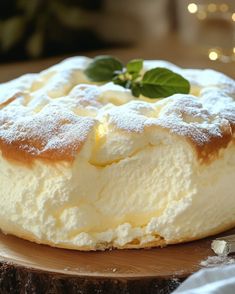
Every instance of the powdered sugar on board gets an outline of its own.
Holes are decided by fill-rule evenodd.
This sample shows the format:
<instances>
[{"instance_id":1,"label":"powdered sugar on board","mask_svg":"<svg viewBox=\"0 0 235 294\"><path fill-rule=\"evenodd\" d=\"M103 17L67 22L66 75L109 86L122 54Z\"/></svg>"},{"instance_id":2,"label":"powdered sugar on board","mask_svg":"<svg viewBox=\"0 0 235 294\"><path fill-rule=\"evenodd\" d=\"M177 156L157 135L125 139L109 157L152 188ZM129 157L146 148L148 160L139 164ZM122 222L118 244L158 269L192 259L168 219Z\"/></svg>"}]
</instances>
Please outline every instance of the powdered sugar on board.
<instances>
[{"instance_id":1,"label":"powdered sugar on board","mask_svg":"<svg viewBox=\"0 0 235 294\"><path fill-rule=\"evenodd\" d=\"M210 256L206 259L202 261L201 261L200 265L203 267L204 267L208 268L221 266L235 264L235 259L233 257L225 256L227 255L222 255L220 256Z\"/></svg>"}]
</instances>

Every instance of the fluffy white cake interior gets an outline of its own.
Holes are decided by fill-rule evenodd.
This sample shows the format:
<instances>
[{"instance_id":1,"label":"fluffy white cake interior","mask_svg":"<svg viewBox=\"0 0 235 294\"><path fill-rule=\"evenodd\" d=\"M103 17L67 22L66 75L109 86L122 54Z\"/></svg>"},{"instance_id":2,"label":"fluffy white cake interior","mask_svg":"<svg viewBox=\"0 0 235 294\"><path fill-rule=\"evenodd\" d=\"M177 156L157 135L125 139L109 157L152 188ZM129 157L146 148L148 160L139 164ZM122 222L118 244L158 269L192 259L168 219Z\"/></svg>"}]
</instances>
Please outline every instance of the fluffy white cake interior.
<instances>
[{"instance_id":1,"label":"fluffy white cake interior","mask_svg":"<svg viewBox=\"0 0 235 294\"><path fill-rule=\"evenodd\" d=\"M0 227L3 232L53 246L86 250L93 250L111 248L137 248L170 244L196 239L222 231L235 225L235 200L234 196L235 162L234 128L235 122L235 81L221 74L211 70L185 70L163 61L145 61L144 68L167 67L185 76L191 83L191 95L175 95L161 100L150 100L144 97L136 100L128 90L114 84L96 85L89 82L82 71L91 60L84 57L75 57L67 60L40 73L27 75L0 86L0 137L3 143L11 146L20 141L19 149L33 159L27 165L22 159L22 154L10 156L2 146L0 160ZM38 149L29 143L32 138L38 138L45 143ZM63 151L70 145L70 159ZM59 131L56 123L63 119L63 125ZM50 161L56 152L58 160ZM81 146L77 152L75 145Z\"/></svg>"}]
</instances>

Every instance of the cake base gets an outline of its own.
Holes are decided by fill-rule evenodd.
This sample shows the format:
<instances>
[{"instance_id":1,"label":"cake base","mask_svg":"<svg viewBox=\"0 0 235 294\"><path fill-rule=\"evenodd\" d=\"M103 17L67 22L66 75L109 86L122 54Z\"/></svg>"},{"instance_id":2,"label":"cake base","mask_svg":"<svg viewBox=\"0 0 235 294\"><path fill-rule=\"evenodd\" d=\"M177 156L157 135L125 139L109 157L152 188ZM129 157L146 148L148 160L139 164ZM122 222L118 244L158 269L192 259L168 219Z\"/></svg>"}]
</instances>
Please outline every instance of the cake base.
<instances>
[{"instance_id":1,"label":"cake base","mask_svg":"<svg viewBox=\"0 0 235 294\"><path fill-rule=\"evenodd\" d=\"M40 245L11 236L0 233L0 293L5 294L32 293L36 294L43 293L69 293L92 294L97 293L101 294L116 293L120 294L129 293L137 294L166 293L170 293L177 288L180 283L191 274L201 268L200 262L206 259L210 256L214 255L210 247L211 241L215 237L178 245L173 245L160 249L160 248L145 250L117 250L101 252L83 252L54 248L44 245ZM228 233L235 233L235 229L228 231Z\"/></svg>"}]
</instances>

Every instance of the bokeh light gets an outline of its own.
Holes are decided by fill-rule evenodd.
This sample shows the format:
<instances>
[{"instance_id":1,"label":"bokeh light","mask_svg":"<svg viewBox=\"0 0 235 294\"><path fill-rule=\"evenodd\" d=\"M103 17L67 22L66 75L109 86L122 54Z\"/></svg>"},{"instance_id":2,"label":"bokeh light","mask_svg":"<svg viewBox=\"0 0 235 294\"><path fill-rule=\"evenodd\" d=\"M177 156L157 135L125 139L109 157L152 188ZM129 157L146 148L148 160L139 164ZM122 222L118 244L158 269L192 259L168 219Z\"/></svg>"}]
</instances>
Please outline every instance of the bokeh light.
<instances>
[{"instance_id":1,"label":"bokeh light","mask_svg":"<svg viewBox=\"0 0 235 294\"><path fill-rule=\"evenodd\" d=\"M219 52L217 50L213 49L212 48L209 52L209 56L208 54L210 60L215 61L219 59Z\"/></svg>"},{"instance_id":2,"label":"bokeh light","mask_svg":"<svg viewBox=\"0 0 235 294\"><path fill-rule=\"evenodd\" d=\"M197 13L198 9L198 8L197 4L193 3L190 3L188 6L188 11L193 14Z\"/></svg>"}]
</instances>

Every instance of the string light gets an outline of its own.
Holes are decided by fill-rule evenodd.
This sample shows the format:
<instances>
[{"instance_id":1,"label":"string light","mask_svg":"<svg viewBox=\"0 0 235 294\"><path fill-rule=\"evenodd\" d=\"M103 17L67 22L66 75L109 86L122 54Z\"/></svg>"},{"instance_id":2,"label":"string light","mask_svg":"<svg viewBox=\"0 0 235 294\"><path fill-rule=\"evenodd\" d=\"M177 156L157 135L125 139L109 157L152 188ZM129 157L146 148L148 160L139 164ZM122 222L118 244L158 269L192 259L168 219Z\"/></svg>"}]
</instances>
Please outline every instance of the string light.
<instances>
[{"instance_id":1,"label":"string light","mask_svg":"<svg viewBox=\"0 0 235 294\"><path fill-rule=\"evenodd\" d=\"M230 7L225 3L219 4L211 3L207 4L209 5L202 5L204 4L197 5L196 3L192 2L193 3L189 3L187 8L190 14L196 14L196 15L199 20L203 20L207 18L208 17L207 12L210 14L218 13L218 11L222 12L223 13L228 13L223 16L226 18L231 16L233 22L234 21L235 23L235 12L231 13L230 11L229 13Z\"/></svg>"},{"instance_id":2,"label":"string light","mask_svg":"<svg viewBox=\"0 0 235 294\"><path fill-rule=\"evenodd\" d=\"M218 60L224 63L228 63L232 61L235 61L235 47L233 47L231 53L232 54L224 54L224 53L221 48L213 48L209 49L208 54L208 58L212 61L216 61Z\"/></svg>"},{"instance_id":3,"label":"string light","mask_svg":"<svg viewBox=\"0 0 235 294\"><path fill-rule=\"evenodd\" d=\"M194 14L197 18L199 21L203 21L208 18L216 18L216 19L220 16L219 13L221 14L221 18L225 20L235 22L235 11L232 11L232 9L229 4L223 3L217 4L213 2L206 4L197 4L193 2L190 2L187 7L190 14ZM235 61L235 47L232 47L230 53L226 52L225 54L222 49L218 48L211 48L208 52L208 58L213 61L219 60L222 62L227 63L231 61Z\"/></svg>"},{"instance_id":4,"label":"string light","mask_svg":"<svg viewBox=\"0 0 235 294\"><path fill-rule=\"evenodd\" d=\"M219 58L219 53L218 52L214 50L210 50L209 52L209 56L208 54L210 60L215 61Z\"/></svg>"},{"instance_id":5,"label":"string light","mask_svg":"<svg viewBox=\"0 0 235 294\"><path fill-rule=\"evenodd\" d=\"M233 13L232 15L232 19L235 23L235 13Z\"/></svg>"},{"instance_id":6,"label":"string light","mask_svg":"<svg viewBox=\"0 0 235 294\"><path fill-rule=\"evenodd\" d=\"M194 14L198 12L198 8L197 4L193 3L190 3L188 6L188 11L192 14Z\"/></svg>"}]
</instances>

